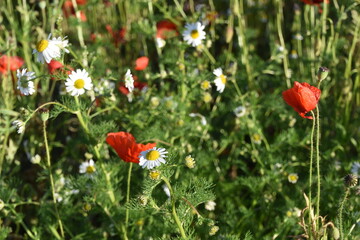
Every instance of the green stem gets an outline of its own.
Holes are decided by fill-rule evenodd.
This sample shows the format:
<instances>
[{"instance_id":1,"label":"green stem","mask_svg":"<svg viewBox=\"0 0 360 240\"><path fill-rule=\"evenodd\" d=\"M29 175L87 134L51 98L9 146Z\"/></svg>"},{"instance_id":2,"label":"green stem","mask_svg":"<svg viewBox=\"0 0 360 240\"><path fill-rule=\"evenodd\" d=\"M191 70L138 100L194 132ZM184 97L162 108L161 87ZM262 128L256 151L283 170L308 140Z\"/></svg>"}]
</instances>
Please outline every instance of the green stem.
<instances>
[{"instance_id":1,"label":"green stem","mask_svg":"<svg viewBox=\"0 0 360 240\"><path fill-rule=\"evenodd\" d=\"M126 200L126 204L128 204L130 199L130 188L131 176L133 164L132 161L129 166L127 182L127 191ZM128 225L129 214L129 210L127 207L126 209L125 226L127 229Z\"/></svg>"},{"instance_id":2,"label":"green stem","mask_svg":"<svg viewBox=\"0 0 360 240\"><path fill-rule=\"evenodd\" d=\"M347 188L343 199L341 203L340 202L339 215L339 223L340 239L343 240L344 240L344 235L345 235L343 231L343 221L342 217L343 213L343 209L347 198L350 192L350 188Z\"/></svg>"},{"instance_id":3,"label":"green stem","mask_svg":"<svg viewBox=\"0 0 360 240\"><path fill-rule=\"evenodd\" d=\"M107 172L104 166L101 161L98 162L101 168L104 173L106 180L107 185L109 190L108 193L110 199L112 203L115 203L115 195L113 190L112 187L110 179L110 173ZM90 136L90 132L88 126L83 117L80 109L80 105L78 97L76 95L75 99L78 109L75 113L81 125L85 131L88 136ZM99 150L97 146L94 146L93 149L97 160L100 160L101 158L101 156Z\"/></svg>"},{"instance_id":4,"label":"green stem","mask_svg":"<svg viewBox=\"0 0 360 240\"><path fill-rule=\"evenodd\" d=\"M288 55L282 31L283 11L283 5L281 0L277 0L278 9L276 18L278 35L280 42L281 47L284 49L283 64L284 72L285 74L287 87L289 88L291 87L290 78L291 78L289 68Z\"/></svg>"},{"instance_id":5,"label":"green stem","mask_svg":"<svg viewBox=\"0 0 360 240\"><path fill-rule=\"evenodd\" d=\"M21 225L24 229L28 236L32 239L37 239L31 231L26 225L21 218L18 219L21 219L20 222ZM16 213L15 209L11 208L11 211L14 215L18 216L17 211Z\"/></svg>"},{"instance_id":6,"label":"green stem","mask_svg":"<svg viewBox=\"0 0 360 240\"><path fill-rule=\"evenodd\" d=\"M172 214L175 221L179 229L181 235L183 239L187 239L187 237L185 233L184 229L180 220L176 212L175 201L176 201L174 197L173 190L169 181L166 177L162 176L162 180L165 182L169 189L171 198L172 208Z\"/></svg>"},{"instance_id":7,"label":"green stem","mask_svg":"<svg viewBox=\"0 0 360 240\"><path fill-rule=\"evenodd\" d=\"M309 221L310 231L308 232L312 232L312 228L311 230L312 224L311 212L312 210L312 187L313 183L312 180L313 164L314 146L314 136L316 121L316 117L313 111L311 111L311 112L313 119L313 123L312 127L310 143L311 143L310 154L310 159L309 178L309 212L310 212L309 217ZM311 240L312 236L312 234L309 234L309 239Z\"/></svg>"},{"instance_id":8,"label":"green stem","mask_svg":"<svg viewBox=\"0 0 360 240\"><path fill-rule=\"evenodd\" d=\"M318 228L319 219L320 201L321 180L320 171L320 155L319 151L320 135L320 123L319 118L320 120L318 105L316 108L316 131L316 159L317 177L317 201L316 208L317 226Z\"/></svg>"},{"instance_id":9,"label":"green stem","mask_svg":"<svg viewBox=\"0 0 360 240\"><path fill-rule=\"evenodd\" d=\"M52 195L55 211L56 215L59 225L61 237L64 239L65 238L64 233L63 226L59 213L57 206L57 204L55 194L55 186L53 177L52 172L51 166L50 153L49 149L47 136L46 131L46 121L43 121L43 130L44 140L46 152L47 162L50 180L51 186Z\"/></svg>"}]
</instances>

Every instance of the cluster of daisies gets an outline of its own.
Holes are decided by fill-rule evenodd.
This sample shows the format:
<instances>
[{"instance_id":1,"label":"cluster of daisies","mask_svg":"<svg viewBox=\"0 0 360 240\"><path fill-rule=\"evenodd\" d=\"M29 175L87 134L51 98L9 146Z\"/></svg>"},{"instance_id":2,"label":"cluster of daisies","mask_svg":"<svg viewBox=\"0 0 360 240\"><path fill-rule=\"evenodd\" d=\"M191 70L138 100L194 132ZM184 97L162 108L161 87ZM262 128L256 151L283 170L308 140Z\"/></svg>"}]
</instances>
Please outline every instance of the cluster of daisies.
<instances>
[{"instance_id":1,"label":"cluster of daisies","mask_svg":"<svg viewBox=\"0 0 360 240\"><path fill-rule=\"evenodd\" d=\"M202 43L202 39L203 41L206 37L206 33L204 30L205 26L200 23L201 22L198 22L194 23L188 23L185 25L185 29L183 33L183 37L186 42L190 45L194 47L200 46ZM214 85L215 84L217 89L216 90L221 93L224 91L227 80L227 76L223 74L223 70L220 68L218 68L213 71L213 73L216 77L214 81Z\"/></svg>"}]
</instances>

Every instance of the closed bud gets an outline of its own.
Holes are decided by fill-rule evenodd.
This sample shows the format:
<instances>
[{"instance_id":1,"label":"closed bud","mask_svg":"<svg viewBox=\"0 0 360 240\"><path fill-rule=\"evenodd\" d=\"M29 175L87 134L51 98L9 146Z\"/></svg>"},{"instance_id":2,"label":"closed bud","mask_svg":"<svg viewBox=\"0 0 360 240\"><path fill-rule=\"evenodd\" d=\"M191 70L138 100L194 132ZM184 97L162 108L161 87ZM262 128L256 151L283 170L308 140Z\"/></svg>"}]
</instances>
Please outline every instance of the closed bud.
<instances>
[{"instance_id":1,"label":"closed bud","mask_svg":"<svg viewBox=\"0 0 360 240\"><path fill-rule=\"evenodd\" d=\"M150 171L149 175L150 179L154 180L158 180L159 179L161 174L160 171L156 170L152 170L154 171Z\"/></svg>"},{"instance_id":2,"label":"closed bud","mask_svg":"<svg viewBox=\"0 0 360 240\"><path fill-rule=\"evenodd\" d=\"M344 177L344 182L347 188L348 187L353 187L357 185L358 181L358 180L357 176L356 176L352 174L348 174L348 175Z\"/></svg>"},{"instance_id":3,"label":"closed bud","mask_svg":"<svg viewBox=\"0 0 360 240\"><path fill-rule=\"evenodd\" d=\"M329 71L329 69L325 67L320 67L318 71L317 76L319 82L323 81L328 75Z\"/></svg>"},{"instance_id":4,"label":"closed bud","mask_svg":"<svg viewBox=\"0 0 360 240\"><path fill-rule=\"evenodd\" d=\"M89 203L85 203L83 206L83 210L87 212L91 210L92 208L91 204Z\"/></svg>"},{"instance_id":5,"label":"closed bud","mask_svg":"<svg viewBox=\"0 0 360 240\"><path fill-rule=\"evenodd\" d=\"M340 239L340 232L338 228L334 227L333 230L333 238L336 240Z\"/></svg>"},{"instance_id":6,"label":"closed bud","mask_svg":"<svg viewBox=\"0 0 360 240\"><path fill-rule=\"evenodd\" d=\"M39 111L41 116L42 121L46 122L48 120L49 116L49 110L45 108L41 108Z\"/></svg>"}]
</instances>

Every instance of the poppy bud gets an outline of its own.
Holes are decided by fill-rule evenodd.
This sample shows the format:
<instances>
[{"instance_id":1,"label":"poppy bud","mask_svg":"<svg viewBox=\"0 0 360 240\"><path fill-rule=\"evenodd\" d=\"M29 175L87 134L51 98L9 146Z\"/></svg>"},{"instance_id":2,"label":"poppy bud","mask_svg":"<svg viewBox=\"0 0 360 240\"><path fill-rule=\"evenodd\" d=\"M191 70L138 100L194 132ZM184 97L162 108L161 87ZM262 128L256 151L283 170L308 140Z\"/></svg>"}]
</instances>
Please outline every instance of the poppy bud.
<instances>
[{"instance_id":1,"label":"poppy bud","mask_svg":"<svg viewBox=\"0 0 360 240\"><path fill-rule=\"evenodd\" d=\"M48 120L49 116L49 110L45 108L41 108L39 111L41 116L42 121L44 121L44 122Z\"/></svg>"},{"instance_id":2,"label":"poppy bud","mask_svg":"<svg viewBox=\"0 0 360 240\"><path fill-rule=\"evenodd\" d=\"M317 76L319 82L323 81L328 75L329 71L329 69L325 67L320 67L318 71Z\"/></svg>"}]
</instances>

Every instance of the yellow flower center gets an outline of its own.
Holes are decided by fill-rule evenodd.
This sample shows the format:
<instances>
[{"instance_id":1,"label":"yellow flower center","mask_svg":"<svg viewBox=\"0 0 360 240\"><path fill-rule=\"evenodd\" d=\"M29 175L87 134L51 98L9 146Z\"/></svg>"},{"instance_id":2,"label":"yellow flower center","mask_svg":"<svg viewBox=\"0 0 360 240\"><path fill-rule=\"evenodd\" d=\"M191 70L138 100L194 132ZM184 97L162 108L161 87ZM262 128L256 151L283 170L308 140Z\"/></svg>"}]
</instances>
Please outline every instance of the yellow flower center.
<instances>
[{"instance_id":1,"label":"yellow flower center","mask_svg":"<svg viewBox=\"0 0 360 240\"><path fill-rule=\"evenodd\" d=\"M210 88L210 82L208 81L203 81L201 85L202 89L204 89L205 90Z\"/></svg>"},{"instance_id":2,"label":"yellow flower center","mask_svg":"<svg viewBox=\"0 0 360 240\"><path fill-rule=\"evenodd\" d=\"M36 48L38 52L42 52L48 47L49 43L47 40L41 40L41 42L40 40L36 46Z\"/></svg>"},{"instance_id":3,"label":"yellow flower center","mask_svg":"<svg viewBox=\"0 0 360 240\"><path fill-rule=\"evenodd\" d=\"M91 166L87 166L86 171L86 172L90 174L96 171L95 167L90 165Z\"/></svg>"},{"instance_id":4,"label":"yellow flower center","mask_svg":"<svg viewBox=\"0 0 360 240\"><path fill-rule=\"evenodd\" d=\"M226 84L227 79L225 75L221 74L220 77L222 83L225 84Z\"/></svg>"},{"instance_id":5,"label":"yellow flower center","mask_svg":"<svg viewBox=\"0 0 360 240\"><path fill-rule=\"evenodd\" d=\"M199 36L200 35L198 31L196 30L192 30L190 36L191 34L191 36L193 39L197 39Z\"/></svg>"},{"instance_id":6,"label":"yellow flower center","mask_svg":"<svg viewBox=\"0 0 360 240\"><path fill-rule=\"evenodd\" d=\"M291 182L296 182L298 178L298 176L294 175L290 175L289 178Z\"/></svg>"},{"instance_id":7,"label":"yellow flower center","mask_svg":"<svg viewBox=\"0 0 360 240\"><path fill-rule=\"evenodd\" d=\"M85 82L83 79L77 79L74 83L74 87L78 89L80 89L84 88Z\"/></svg>"},{"instance_id":8,"label":"yellow flower center","mask_svg":"<svg viewBox=\"0 0 360 240\"><path fill-rule=\"evenodd\" d=\"M160 172L155 170L156 171L151 171L149 174L149 175L152 180L156 180L159 179L160 175Z\"/></svg>"},{"instance_id":9,"label":"yellow flower center","mask_svg":"<svg viewBox=\"0 0 360 240\"><path fill-rule=\"evenodd\" d=\"M158 159L160 155L160 154L159 152L155 150L150 150L152 151L149 151L146 155L147 160L153 161Z\"/></svg>"}]
</instances>

